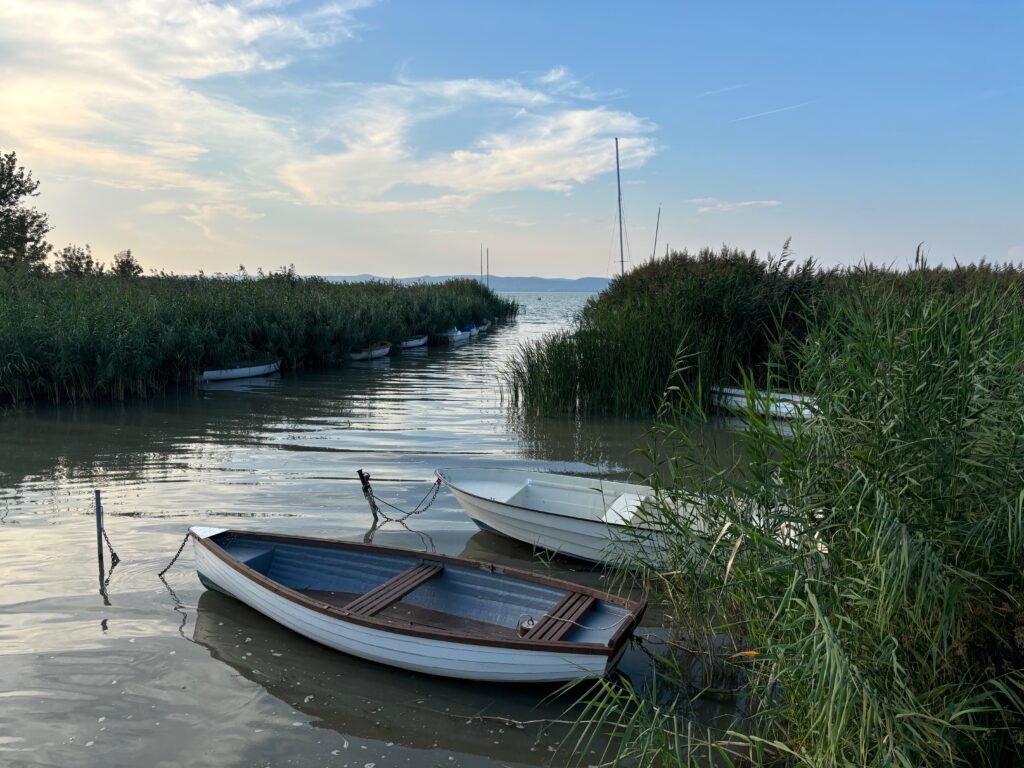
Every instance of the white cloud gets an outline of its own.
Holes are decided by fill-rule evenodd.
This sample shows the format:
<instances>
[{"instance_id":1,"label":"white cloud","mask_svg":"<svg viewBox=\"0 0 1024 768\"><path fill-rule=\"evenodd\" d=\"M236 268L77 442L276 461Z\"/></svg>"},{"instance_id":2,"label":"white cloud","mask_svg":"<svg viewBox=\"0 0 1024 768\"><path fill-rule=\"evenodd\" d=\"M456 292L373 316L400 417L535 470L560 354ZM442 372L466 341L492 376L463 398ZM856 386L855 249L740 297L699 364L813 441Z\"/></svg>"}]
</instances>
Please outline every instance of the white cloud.
<instances>
[{"instance_id":1,"label":"white cloud","mask_svg":"<svg viewBox=\"0 0 1024 768\"><path fill-rule=\"evenodd\" d=\"M687 201L696 205L699 213L708 213L727 212L749 208L766 207L774 207L782 205L781 201L773 200L723 201L712 197L704 197L691 199Z\"/></svg>"}]
</instances>

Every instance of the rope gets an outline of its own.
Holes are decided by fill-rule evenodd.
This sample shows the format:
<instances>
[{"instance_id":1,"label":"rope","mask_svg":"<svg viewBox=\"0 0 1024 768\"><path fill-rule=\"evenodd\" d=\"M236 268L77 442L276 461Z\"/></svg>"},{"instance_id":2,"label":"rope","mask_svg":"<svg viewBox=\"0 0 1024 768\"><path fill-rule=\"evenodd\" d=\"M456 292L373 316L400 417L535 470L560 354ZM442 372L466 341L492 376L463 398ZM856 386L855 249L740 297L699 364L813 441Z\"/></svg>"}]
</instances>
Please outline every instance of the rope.
<instances>
[{"instance_id":1,"label":"rope","mask_svg":"<svg viewBox=\"0 0 1024 768\"><path fill-rule=\"evenodd\" d=\"M173 566L181 554L189 538L189 533L186 533L176 553L166 567L158 573L158 577L162 578Z\"/></svg>"}]
</instances>

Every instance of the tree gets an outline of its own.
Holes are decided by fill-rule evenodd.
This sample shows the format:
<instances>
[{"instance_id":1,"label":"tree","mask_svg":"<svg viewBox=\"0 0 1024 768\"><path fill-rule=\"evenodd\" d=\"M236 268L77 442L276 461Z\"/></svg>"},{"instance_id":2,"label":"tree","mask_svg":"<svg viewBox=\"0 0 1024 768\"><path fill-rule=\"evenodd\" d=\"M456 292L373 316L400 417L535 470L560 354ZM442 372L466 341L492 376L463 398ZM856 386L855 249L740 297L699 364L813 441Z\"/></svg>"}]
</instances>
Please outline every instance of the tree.
<instances>
[{"instance_id":1,"label":"tree","mask_svg":"<svg viewBox=\"0 0 1024 768\"><path fill-rule=\"evenodd\" d=\"M16 152L0 153L0 266L7 267L19 265L45 269L45 260L52 247L44 239L51 229L47 215L26 204L27 199L38 195L39 182L33 179L31 173L17 165Z\"/></svg>"},{"instance_id":2,"label":"tree","mask_svg":"<svg viewBox=\"0 0 1024 768\"><path fill-rule=\"evenodd\" d=\"M105 267L102 263L93 259L90 246L86 243L85 248L69 244L59 252L56 258L55 269L59 272L69 275L103 274Z\"/></svg>"},{"instance_id":3,"label":"tree","mask_svg":"<svg viewBox=\"0 0 1024 768\"><path fill-rule=\"evenodd\" d=\"M113 257L113 261L111 273L119 277L123 277L128 278L140 276L143 272L143 268L133 256L131 249L127 249L117 253Z\"/></svg>"}]
</instances>

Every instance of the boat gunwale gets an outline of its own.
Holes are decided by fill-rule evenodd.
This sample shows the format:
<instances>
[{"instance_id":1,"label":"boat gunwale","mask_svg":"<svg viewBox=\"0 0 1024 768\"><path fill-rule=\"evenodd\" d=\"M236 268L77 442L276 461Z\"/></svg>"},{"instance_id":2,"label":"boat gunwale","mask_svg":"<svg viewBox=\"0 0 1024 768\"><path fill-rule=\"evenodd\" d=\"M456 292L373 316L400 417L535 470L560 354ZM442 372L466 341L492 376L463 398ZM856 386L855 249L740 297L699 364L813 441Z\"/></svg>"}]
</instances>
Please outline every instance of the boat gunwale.
<instances>
[{"instance_id":1,"label":"boat gunwale","mask_svg":"<svg viewBox=\"0 0 1024 768\"><path fill-rule=\"evenodd\" d=\"M563 580L488 563L449 556L354 542L283 534L226 529L215 534L275 542L375 552L463 566L583 593L623 608L628 612L606 644L558 641L554 642L519 639L491 638L473 634L432 630L394 622L375 616L370 617L349 613L342 608L318 601L298 591L285 586L241 562L210 538L200 536L190 529L189 536L210 553L251 581L294 603L335 619L386 632L452 643L524 650L536 652L551 652L615 656L639 623L647 607L648 595L646 588L638 601Z\"/></svg>"},{"instance_id":2,"label":"boat gunwale","mask_svg":"<svg viewBox=\"0 0 1024 768\"><path fill-rule=\"evenodd\" d=\"M444 470L435 470L435 474L450 488L478 500L514 509L571 520L586 522L618 529L639 531L654 534L661 534L663 531L645 526L639 525L608 522L602 519L593 519L533 508L496 500L478 495L456 485L444 475ZM553 473L539 472L535 474L563 477L581 477L562 473ZM496 471L519 472L522 470L489 470Z\"/></svg>"},{"instance_id":3,"label":"boat gunwale","mask_svg":"<svg viewBox=\"0 0 1024 768\"><path fill-rule=\"evenodd\" d=\"M232 380L232 379L253 378L279 372L282 362L280 358L264 362L252 361L240 361L244 363L253 363L246 365L238 365L230 368L214 369L202 370L199 377L200 382ZM245 371L256 371L260 369L258 373L239 373Z\"/></svg>"}]
</instances>

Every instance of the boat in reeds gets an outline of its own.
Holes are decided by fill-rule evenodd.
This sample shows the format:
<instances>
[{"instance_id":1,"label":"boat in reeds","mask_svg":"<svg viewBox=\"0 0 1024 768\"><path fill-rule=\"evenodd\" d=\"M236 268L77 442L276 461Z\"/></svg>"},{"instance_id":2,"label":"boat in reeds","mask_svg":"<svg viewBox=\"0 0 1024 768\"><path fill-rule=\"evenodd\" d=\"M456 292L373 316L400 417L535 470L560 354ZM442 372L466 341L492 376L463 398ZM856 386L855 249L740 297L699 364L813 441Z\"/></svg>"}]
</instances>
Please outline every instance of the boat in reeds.
<instances>
[{"instance_id":1,"label":"boat in reeds","mask_svg":"<svg viewBox=\"0 0 1024 768\"><path fill-rule=\"evenodd\" d=\"M464 331L454 327L444 334L447 341L451 343L463 341L470 338L471 333L467 330Z\"/></svg>"},{"instance_id":2,"label":"boat in reeds","mask_svg":"<svg viewBox=\"0 0 1024 768\"><path fill-rule=\"evenodd\" d=\"M483 332L488 331L492 324L491 320L487 319L477 325L478 332Z\"/></svg>"},{"instance_id":3,"label":"boat in reeds","mask_svg":"<svg viewBox=\"0 0 1024 768\"><path fill-rule=\"evenodd\" d=\"M512 682L562 682L612 671L646 607L646 597L632 600L553 578L452 557L350 542L193 526L189 531L194 543L197 573L203 585L235 598L282 625L330 648L372 661L424 673L479 681Z\"/></svg>"},{"instance_id":4,"label":"boat in reeds","mask_svg":"<svg viewBox=\"0 0 1024 768\"><path fill-rule=\"evenodd\" d=\"M593 562L618 562L643 553L655 557L661 546L661 533L655 528L644 523L643 507L657 503L654 490L647 486L589 477L510 469L436 469L436 475L454 495L472 521L483 530L495 532L543 549Z\"/></svg>"},{"instance_id":5,"label":"boat in reeds","mask_svg":"<svg viewBox=\"0 0 1024 768\"><path fill-rule=\"evenodd\" d=\"M360 361L371 360L386 357L389 353L392 346L390 342L382 341L368 346L359 351L350 353L349 358L354 361Z\"/></svg>"},{"instance_id":6,"label":"boat in reeds","mask_svg":"<svg viewBox=\"0 0 1024 768\"><path fill-rule=\"evenodd\" d=\"M204 370L200 377L200 381L205 382L232 380L264 376L279 372L281 363L279 359L271 361L246 361L238 362L230 368L220 369Z\"/></svg>"},{"instance_id":7,"label":"boat in reeds","mask_svg":"<svg viewBox=\"0 0 1024 768\"><path fill-rule=\"evenodd\" d=\"M428 342L428 335L423 335L421 336L415 337L403 340L398 345L399 349L405 350L417 348L425 346Z\"/></svg>"},{"instance_id":8,"label":"boat in reeds","mask_svg":"<svg viewBox=\"0 0 1024 768\"><path fill-rule=\"evenodd\" d=\"M776 419L807 419L813 416L813 398L797 394L782 392L770 392L755 390L752 394L750 404L756 413ZM716 406L734 412L746 410L748 403L746 390L734 387L714 387L711 392Z\"/></svg>"},{"instance_id":9,"label":"boat in reeds","mask_svg":"<svg viewBox=\"0 0 1024 768\"><path fill-rule=\"evenodd\" d=\"M468 333L471 336L476 336L479 332L479 328L474 324L472 323L459 329L460 332Z\"/></svg>"}]
</instances>

